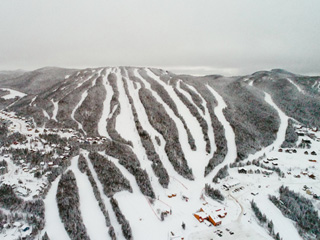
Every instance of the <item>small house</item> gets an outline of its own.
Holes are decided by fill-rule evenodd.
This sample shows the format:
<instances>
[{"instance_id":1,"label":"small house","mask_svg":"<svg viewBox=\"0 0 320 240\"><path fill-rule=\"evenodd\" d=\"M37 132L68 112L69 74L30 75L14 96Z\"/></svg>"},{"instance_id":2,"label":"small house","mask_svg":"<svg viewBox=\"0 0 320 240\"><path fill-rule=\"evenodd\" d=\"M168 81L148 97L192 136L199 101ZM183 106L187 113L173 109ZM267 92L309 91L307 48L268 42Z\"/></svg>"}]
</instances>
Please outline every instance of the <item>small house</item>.
<instances>
[{"instance_id":1,"label":"small house","mask_svg":"<svg viewBox=\"0 0 320 240\"><path fill-rule=\"evenodd\" d=\"M244 168L239 168L238 171L238 173L243 174L247 174L247 170Z\"/></svg>"},{"instance_id":2,"label":"small house","mask_svg":"<svg viewBox=\"0 0 320 240\"><path fill-rule=\"evenodd\" d=\"M310 178L314 180L316 179L316 176L314 174L310 174L309 177Z\"/></svg>"},{"instance_id":3,"label":"small house","mask_svg":"<svg viewBox=\"0 0 320 240\"><path fill-rule=\"evenodd\" d=\"M226 212L225 208L221 209L217 209L216 212L217 216L221 218L224 218L227 214L227 210Z\"/></svg>"}]
</instances>

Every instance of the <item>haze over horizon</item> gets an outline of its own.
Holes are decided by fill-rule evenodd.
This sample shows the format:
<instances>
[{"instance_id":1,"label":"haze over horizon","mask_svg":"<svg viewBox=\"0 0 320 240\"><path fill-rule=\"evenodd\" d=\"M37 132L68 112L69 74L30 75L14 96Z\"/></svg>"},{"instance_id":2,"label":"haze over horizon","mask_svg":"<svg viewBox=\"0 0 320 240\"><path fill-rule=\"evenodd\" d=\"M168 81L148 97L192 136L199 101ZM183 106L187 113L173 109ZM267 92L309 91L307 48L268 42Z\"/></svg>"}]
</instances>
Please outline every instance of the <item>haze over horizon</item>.
<instances>
[{"instance_id":1,"label":"haze over horizon","mask_svg":"<svg viewBox=\"0 0 320 240\"><path fill-rule=\"evenodd\" d=\"M0 4L0 70L26 69L31 70L47 66L54 66L72 68L81 68L107 66L147 66L161 68L177 73L183 73L196 75L221 74L226 76L248 74L261 70L269 70L273 68L282 68L297 74L320 75L320 31L318 31L320 20L318 12L320 2L315 0L305 1L296 0L276 1L233 0L228 2L203 0L197 1L186 0L164 1L147 0L127 1L123 0L115 1L98 0L93 2L72 0L68 1L57 0L53 2L32 0L27 1L9 0L2 0Z\"/></svg>"}]
</instances>

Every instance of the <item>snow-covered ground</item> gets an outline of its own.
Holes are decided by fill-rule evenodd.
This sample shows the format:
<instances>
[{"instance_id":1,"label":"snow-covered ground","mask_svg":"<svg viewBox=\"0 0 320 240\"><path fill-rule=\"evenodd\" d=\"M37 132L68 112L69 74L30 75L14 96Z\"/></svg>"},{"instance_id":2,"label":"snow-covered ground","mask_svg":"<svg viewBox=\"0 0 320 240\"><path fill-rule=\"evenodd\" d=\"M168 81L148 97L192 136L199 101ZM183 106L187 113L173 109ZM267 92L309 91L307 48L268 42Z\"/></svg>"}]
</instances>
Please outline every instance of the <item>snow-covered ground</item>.
<instances>
[{"instance_id":1,"label":"snow-covered ground","mask_svg":"<svg viewBox=\"0 0 320 240\"><path fill-rule=\"evenodd\" d=\"M214 111L219 121L220 121L224 128L227 141L227 147L228 151L225 158L224 162L220 164L209 174L208 174L207 178L211 178L215 176L215 175L221 167L227 164L233 163L235 160L237 156L237 149L235 141L235 135L233 130L230 124L226 119L223 113L223 109L227 107L227 106L223 99L213 88L208 85L207 86L207 87L217 100L218 104Z\"/></svg>"},{"instance_id":2,"label":"snow-covered ground","mask_svg":"<svg viewBox=\"0 0 320 240\"><path fill-rule=\"evenodd\" d=\"M59 176L52 184L52 185L48 193L44 202L45 204L45 217L46 225L45 230L47 233L51 240L66 240L70 239L68 234L67 233L61 220L59 214L58 206L56 200L56 196L58 185L60 178Z\"/></svg>"},{"instance_id":3,"label":"snow-covered ground","mask_svg":"<svg viewBox=\"0 0 320 240\"><path fill-rule=\"evenodd\" d=\"M292 80L289 78L287 78L288 81L295 86L300 93L304 93L304 90L300 89L302 88Z\"/></svg>"},{"instance_id":4,"label":"snow-covered ground","mask_svg":"<svg viewBox=\"0 0 320 240\"><path fill-rule=\"evenodd\" d=\"M21 98L27 95L27 94L14 90L6 88L0 88L0 90L6 91L10 91L9 92L8 94L1 97L1 98L6 100L11 99L18 97Z\"/></svg>"},{"instance_id":5,"label":"snow-covered ground","mask_svg":"<svg viewBox=\"0 0 320 240\"><path fill-rule=\"evenodd\" d=\"M117 86L119 90L119 102L121 111L116 120L116 130L125 139L132 141L133 145L132 150L137 156L141 166L148 173L156 198L151 201L141 193L135 178L117 159L107 156L130 182L134 193L124 191L116 193L114 197L118 202L121 210L131 226L134 239L188 239L193 240L228 239L273 239L269 235L266 228L260 225L251 209L250 201L254 200L268 219L273 221L276 230L283 239L297 240L301 239L292 221L285 217L281 213L268 199L268 194L278 196L278 189L282 184L310 199L320 209L319 203L301 189L306 185L314 193L320 195L319 179L320 175L319 159L320 151L320 142L305 136L298 140L307 139L311 141L311 149L296 149L297 153L281 152L277 151L284 140L288 122L288 118L274 102L269 94L265 93L265 101L277 111L280 121L279 128L274 142L255 154L249 156L244 163L265 155L261 161L265 160L264 165L279 167L284 173L284 178L280 178L275 172L268 176L262 173L244 174L238 174L238 168L228 168L229 176L216 184L212 184L212 179L220 168L235 161L237 154L234 131L222 112L227 106L222 97L210 85L206 86L215 98L218 104L213 110L225 131L228 150L225 160L214 169L208 176L204 177L204 169L216 149L211 120L209 112L204 100L197 90L191 86L187 85L190 89L202 99L203 111L194 103L190 94L182 89L178 80L177 86L172 86L160 80L152 71L144 69L153 80L162 85L176 104L179 112L188 126L197 146L197 151L191 151L187 135L182 122L171 109L151 87L149 83L140 75L138 69L134 70L135 77L139 78L162 106L177 126L182 149L195 176L195 180L191 181L184 178L175 171L164 150L165 140L151 125L145 110L139 98L140 83L128 80L128 75L122 76L119 68L108 70L103 80L103 86L107 92L103 103L104 109L98 125L99 135L110 139L106 127L106 121L110 116L110 102L113 95L113 91L107 80L108 74L114 70L117 77ZM72 159L70 168L75 174L79 190L81 215L88 234L91 239L110 239L103 215L95 198L91 184L86 175L80 172L77 165L78 161L78 155ZM132 111L128 97L125 92L124 83L127 83L129 92L133 100L137 113L138 118L144 130L148 132L155 148L170 177L170 182L167 189L162 188L154 174L137 132ZM56 200L57 187L60 176L53 183L45 199L46 215L46 226L42 233L46 231L51 239L69 239L59 216ZM45 181L45 177L36 180L31 173L23 171L11 161L9 155L8 164L9 172L1 177L1 183L20 185L21 191L27 187L31 192L25 199L31 200ZM12 121L10 128L12 132L18 131L28 136L28 143L15 145L18 148L24 146L38 150L49 151L53 148L46 148L40 143L36 146L30 140L35 140L44 132L44 128L30 129L23 119L19 119L12 113L0 112L2 118ZM89 158L87 151L80 150L87 160L89 167L110 217L111 224L114 228L117 239L124 239L120 225L110 204L110 198L104 194L102 185ZM189 99L198 112L207 122L209 129L209 136L212 147L210 155L205 152L205 144L199 123L182 102L174 91L174 87ZM215 210L225 208L227 214L225 218L221 219L222 225L215 227L201 223L192 215L201 208ZM204 194L205 183L221 191L225 198L223 202L213 200ZM71 115L73 120L76 111L81 105L88 93L84 91L78 104L74 109ZM54 108L52 119L57 120L58 102L52 101ZM236 181L240 183L227 191L222 186ZM243 167L249 170L265 170L256 166L251 165ZM300 129L316 136L320 139L320 132L315 133L308 129ZM72 133L57 132L63 136L71 137ZM167 216L161 222L161 212L167 212ZM308 175L312 173L316 176L316 180L311 179ZM268 162L266 158L278 158L276 160ZM157 136L161 140L159 145L156 140ZM315 151L317 156L311 155L311 151ZM98 70L97 75L101 75L102 69ZM96 81L92 81L91 87L95 85ZM182 229L182 222L187 227ZM318 162L310 162L313 158ZM300 178L293 177L300 174ZM308 156L303 152L308 151ZM104 152L99 153L106 156ZM23 183L19 183L19 178Z\"/></svg>"},{"instance_id":6,"label":"snow-covered ground","mask_svg":"<svg viewBox=\"0 0 320 240\"><path fill-rule=\"evenodd\" d=\"M107 131L107 121L109 117L110 110L110 106L111 100L113 96L113 90L108 81L108 77L111 71L110 69L109 69L104 77L102 82L106 92L106 96L104 102L103 101L103 106L102 115L98 124L98 131L100 135L109 139L111 139Z\"/></svg>"},{"instance_id":7,"label":"snow-covered ground","mask_svg":"<svg viewBox=\"0 0 320 240\"><path fill-rule=\"evenodd\" d=\"M54 101L52 98L51 101L53 105L54 109L53 108L52 119L55 121L57 121L56 117L58 112L58 106L59 108L58 101Z\"/></svg>"},{"instance_id":8,"label":"snow-covered ground","mask_svg":"<svg viewBox=\"0 0 320 240\"><path fill-rule=\"evenodd\" d=\"M98 202L95 197L93 191L90 181L85 173L81 173L78 167L78 157L74 157L71 161L71 165L70 170L72 170L75 175L76 180L79 191L80 205L80 210L84 225L86 226L87 232L91 240L110 239L104 216L99 207Z\"/></svg>"}]
</instances>

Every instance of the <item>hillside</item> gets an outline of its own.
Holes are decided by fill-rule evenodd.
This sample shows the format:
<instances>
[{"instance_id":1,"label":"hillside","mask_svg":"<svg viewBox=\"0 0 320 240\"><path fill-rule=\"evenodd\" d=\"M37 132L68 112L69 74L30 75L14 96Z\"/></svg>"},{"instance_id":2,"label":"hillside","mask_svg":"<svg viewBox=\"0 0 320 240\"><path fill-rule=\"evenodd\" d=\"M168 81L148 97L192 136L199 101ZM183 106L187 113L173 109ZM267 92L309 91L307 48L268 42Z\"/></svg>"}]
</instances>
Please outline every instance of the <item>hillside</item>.
<instances>
[{"instance_id":1,"label":"hillside","mask_svg":"<svg viewBox=\"0 0 320 240\"><path fill-rule=\"evenodd\" d=\"M28 239L221 239L316 239L320 231L319 209L320 145L320 78L297 75L280 69L257 72L247 76L225 77L218 75L198 77L186 75L177 75L161 69L125 67L102 68L78 70L57 68L45 68L29 72L0 72L0 105L1 129L0 136L0 191L5 197L0 200L0 235L10 239L24 236ZM298 209L301 203L306 203L311 214L307 221L315 225L309 228L298 219L292 217L292 213ZM295 199L296 208L289 210L278 205L295 194L283 196L282 185L299 194ZM269 201L269 195L278 200ZM201 221L210 215L209 220ZM301 206L300 214L305 211Z\"/></svg>"}]
</instances>

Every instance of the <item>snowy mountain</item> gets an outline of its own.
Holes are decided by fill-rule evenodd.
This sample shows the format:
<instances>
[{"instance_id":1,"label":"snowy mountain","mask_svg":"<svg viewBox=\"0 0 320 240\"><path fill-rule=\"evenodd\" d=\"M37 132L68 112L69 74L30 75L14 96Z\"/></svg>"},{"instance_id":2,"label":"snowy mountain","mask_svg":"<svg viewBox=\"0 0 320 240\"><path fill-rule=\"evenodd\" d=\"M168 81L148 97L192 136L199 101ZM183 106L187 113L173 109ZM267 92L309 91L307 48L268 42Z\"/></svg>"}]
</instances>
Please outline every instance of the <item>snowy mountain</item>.
<instances>
[{"instance_id":1,"label":"snowy mountain","mask_svg":"<svg viewBox=\"0 0 320 240\"><path fill-rule=\"evenodd\" d=\"M247 76L225 77L218 75L199 77L175 74L161 69L125 67L115 67L78 70L55 68L45 68L29 72L6 72L0 75L1 138L0 175L1 179L0 192L5 200L0 200L0 235L10 239L21 237L28 239L215 239L314 239L320 232L318 189L320 173L318 156L320 152L320 112L319 77L310 77L298 75L279 69L257 72ZM296 211L310 220L305 221L295 215ZM296 208L282 207L287 204Z\"/></svg>"}]
</instances>

